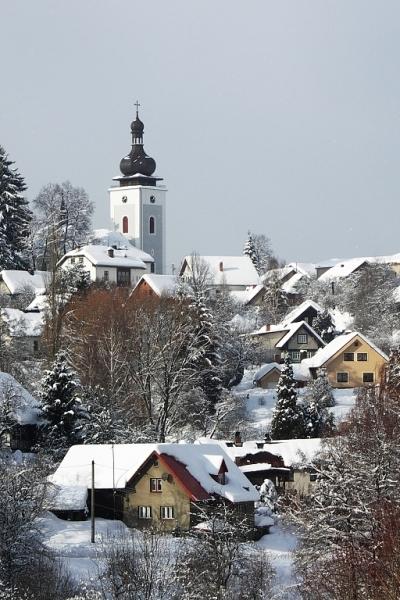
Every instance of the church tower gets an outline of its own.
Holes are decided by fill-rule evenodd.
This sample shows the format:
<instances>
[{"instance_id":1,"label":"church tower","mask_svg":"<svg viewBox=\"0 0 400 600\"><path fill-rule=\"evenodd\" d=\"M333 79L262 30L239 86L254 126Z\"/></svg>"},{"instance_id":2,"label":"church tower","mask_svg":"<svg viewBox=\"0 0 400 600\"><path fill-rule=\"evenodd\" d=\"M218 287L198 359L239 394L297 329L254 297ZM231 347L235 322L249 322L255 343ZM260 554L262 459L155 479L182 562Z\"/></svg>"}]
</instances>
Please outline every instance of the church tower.
<instances>
[{"instance_id":1,"label":"church tower","mask_svg":"<svg viewBox=\"0 0 400 600\"><path fill-rule=\"evenodd\" d=\"M114 177L112 181L117 181L119 185L109 189L111 217L113 229L125 235L133 245L154 257L154 273L165 273L165 210L166 188L156 184L163 179L155 176L156 161L145 153L143 143L144 123L139 119L138 109L140 105L136 101L136 118L131 124L132 148L128 155L121 160L120 165L121 176Z\"/></svg>"}]
</instances>

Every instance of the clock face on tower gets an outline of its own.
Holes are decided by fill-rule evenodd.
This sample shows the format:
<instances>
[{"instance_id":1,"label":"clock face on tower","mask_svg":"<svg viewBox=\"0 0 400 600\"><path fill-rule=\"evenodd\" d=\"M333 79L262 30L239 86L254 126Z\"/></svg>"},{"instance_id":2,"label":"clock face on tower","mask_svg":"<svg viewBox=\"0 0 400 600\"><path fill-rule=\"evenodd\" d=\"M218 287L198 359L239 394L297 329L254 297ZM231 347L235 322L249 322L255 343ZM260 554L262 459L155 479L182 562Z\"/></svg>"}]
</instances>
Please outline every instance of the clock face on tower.
<instances>
[{"instance_id":1,"label":"clock face on tower","mask_svg":"<svg viewBox=\"0 0 400 600\"><path fill-rule=\"evenodd\" d=\"M125 194L123 197L122 195L122 202L125 203L126 203L128 198L127 197Z\"/></svg>"}]
</instances>

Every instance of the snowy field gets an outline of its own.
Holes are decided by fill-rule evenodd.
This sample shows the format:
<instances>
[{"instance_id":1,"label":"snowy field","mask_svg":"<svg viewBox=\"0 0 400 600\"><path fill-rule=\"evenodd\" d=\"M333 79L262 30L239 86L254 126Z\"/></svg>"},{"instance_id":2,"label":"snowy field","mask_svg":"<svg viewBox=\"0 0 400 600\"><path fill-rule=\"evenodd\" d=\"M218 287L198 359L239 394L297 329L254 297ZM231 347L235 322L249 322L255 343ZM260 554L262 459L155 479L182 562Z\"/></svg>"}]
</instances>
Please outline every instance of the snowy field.
<instances>
[{"instance_id":1,"label":"snowy field","mask_svg":"<svg viewBox=\"0 0 400 600\"><path fill-rule=\"evenodd\" d=\"M103 519L96 519L96 540L94 544L90 542L91 528L91 521L66 521L58 518L49 512L37 521L46 545L60 558L67 571L77 583L96 587L96 583L99 579L103 570L102 562L103 548L103 542L110 538L123 535L128 530L122 522ZM260 550L266 552L275 571L274 592L276 598L287 598L287 592L293 588L295 584L292 566L292 553L296 545L296 538L288 531L282 529L279 524L272 527L270 534L264 536L255 544ZM172 543L179 543L178 538L171 538Z\"/></svg>"},{"instance_id":2,"label":"snowy field","mask_svg":"<svg viewBox=\"0 0 400 600\"><path fill-rule=\"evenodd\" d=\"M272 412L276 403L276 393L275 389L266 389L254 387L253 382L254 375L258 369L245 371L242 382L235 388L234 393L243 399L246 407L247 417L250 425L262 438L269 428L272 418ZM337 389L333 391L336 402L336 405L330 409L334 415L336 422L340 422L354 405L355 398L353 389ZM299 396L305 390L299 389Z\"/></svg>"}]
</instances>

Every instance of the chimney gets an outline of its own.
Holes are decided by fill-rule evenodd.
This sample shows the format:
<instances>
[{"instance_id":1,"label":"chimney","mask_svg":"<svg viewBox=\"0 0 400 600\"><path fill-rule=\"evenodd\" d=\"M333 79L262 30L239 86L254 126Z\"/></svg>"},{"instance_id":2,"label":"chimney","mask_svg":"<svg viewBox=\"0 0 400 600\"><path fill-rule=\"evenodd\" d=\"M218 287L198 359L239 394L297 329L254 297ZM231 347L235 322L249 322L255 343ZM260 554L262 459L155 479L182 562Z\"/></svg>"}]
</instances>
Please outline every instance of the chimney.
<instances>
[{"instance_id":1,"label":"chimney","mask_svg":"<svg viewBox=\"0 0 400 600\"><path fill-rule=\"evenodd\" d=\"M108 249L108 255L110 258L114 258L114 248L109 247L111 248Z\"/></svg>"},{"instance_id":2,"label":"chimney","mask_svg":"<svg viewBox=\"0 0 400 600\"><path fill-rule=\"evenodd\" d=\"M224 271L224 268L223 261L220 261L219 266L219 271L222 272Z\"/></svg>"},{"instance_id":3,"label":"chimney","mask_svg":"<svg viewBox=\"0 0 400 600\"><path fill-rule=\"evenodd\" d=\"M241 439L241 435L240 431L236 431L234 437L234 442L235 446L240 447L244 444L243 443Z\"/></svg>"},{"instance_id":4,"label":"chimney","mask_svg":"<svg viewBox=\"0 0 400 600\"><path fill-rule=\"evenodd\" d=\"M266 330L267 332L271 330L270 329L271 325L269 324L266 325Z\"/></svg>"}]
</instances>

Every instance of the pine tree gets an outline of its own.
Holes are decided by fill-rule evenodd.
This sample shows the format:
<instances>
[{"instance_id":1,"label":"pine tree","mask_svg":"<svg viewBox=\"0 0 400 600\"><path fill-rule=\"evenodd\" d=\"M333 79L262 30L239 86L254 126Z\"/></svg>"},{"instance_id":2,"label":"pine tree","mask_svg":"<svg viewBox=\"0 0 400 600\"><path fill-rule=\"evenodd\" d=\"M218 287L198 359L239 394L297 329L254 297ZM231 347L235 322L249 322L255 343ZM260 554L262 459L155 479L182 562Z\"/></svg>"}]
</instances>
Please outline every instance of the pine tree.
<instances>
[{"instance_id":1,"label":"pine tree","mask_svg":"<svg viewBox=\"0 0 400 600\"><path fill-rule=\"evenodd\" d=\"M273 414L271 425L271 436L273 440L282 439L301 438L305 435L303 415L301 408L297 405L297 395L292 367L288 356L286 356L282 367L280 376L277 387L277 402Z\"/></svg>"},{"instance_id":2,"label":"pine tree","mask_svg":"<svg viewBox=\"0 0 400 600\"><path fill-rule=\"evenodd\" d=\"M307 396L311 398L316 402L322 407L330 407L335 406L335 400L332 389L331 385L330 385L326 369L322 368L318 370L316 379L312 380L307 387Z\"/></svg>"},{"instance_id":3,"label":"pine tree","mask_svg":"<svg viewBox=\"0 0 400 600\"><path fill-rule=\"evenodd\" d=\"M49 446L53 450L62 450L67 448L78 440L78 421L81 415L81 402L77 395L79 387L75 374L69 365L64 351L59 351L56 356L51 369L46 371L41 383L41 390L40 397L43 404L42 415L46 424L44 428L44 445Z\"/></svg>"},{"instance_id":4,"label":"pine tree","mask_svg":"<svg viewBox=\"0 0 400 600\"><path fill-rule=\"evenodd\" d=\"M313 328L323 340L324 342L328 343L334 339L335 335L335 327L332 318L331 314L325 309L322 313L318 313L313 322Z\"/></svg>"},{"instance_id":5,"label":"pine tree","mask_svg":"<svg viewBox=\"0 0 400 600\"><path fill-rule=\"evenodd\" d=\"M0 269L22 269L27 268L28 264L25 255L27 251L27 239L29 235L29 225L32 218L32 214L28 207L28 201L23 197L23 193L26 189L23 177L18 173L17 169L11 167L14 163L10 161L4 149L0 145Z\"/></svg>"},{"instance_id":6,"label":"pine tree","mask_svg":"<svg viewBox=\"0 0 400 600\"><path fill-rule=\"evenodd\" d=\"M334 430L334 417L328 410L317 401L312 399L307 399L303 405L303 411L304 431L305 437L314 438L325 437L331 435Z\"/></svg>"},{"instance_id":7,"label":"pine tree","mask_svg":"<svg viewBox=\"0 0 400 600\"><path fill-rule=\"evenodd\" d=\"M258 271L258 263L256 250L254 240L252 235L250 231L248 233L248 237L246 241L243 249L243 253L244 255L249 257L253 263L253 264L257 271Z\"/></svg>"}]
</instances>

